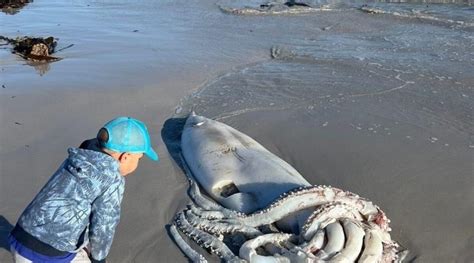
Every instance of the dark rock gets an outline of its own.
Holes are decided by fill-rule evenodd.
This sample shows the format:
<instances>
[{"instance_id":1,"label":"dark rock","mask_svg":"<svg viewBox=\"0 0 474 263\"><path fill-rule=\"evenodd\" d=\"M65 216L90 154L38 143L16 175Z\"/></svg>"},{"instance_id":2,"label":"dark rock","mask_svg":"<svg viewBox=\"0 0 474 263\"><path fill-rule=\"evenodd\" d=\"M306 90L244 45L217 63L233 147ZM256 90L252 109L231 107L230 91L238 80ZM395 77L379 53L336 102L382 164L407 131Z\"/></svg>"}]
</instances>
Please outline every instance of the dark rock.
<instances>
[{"instance_id":1,"label":"dark rock","mask_svg":"<svg viewBox=\"0 0 474 263\"><path fill-rule=\"evenodd\" d=\"M55 61L61 59L56 57L49 56L54 53L57 42L53 37L41 38L23 37L19 37L15 39L5 38L7 37L0 36L0 40L3 40L14 46L12 52L21 56L26 59L36 61Z\"/></svg>"},{"instance_id":2,"label":"dark rock","mask_svg":"<svg viewBox=\"0 0 474 263\"><path fill-rule=\"evenodd\" d=\"M12 15L18 13L20 9L27 5L29 3L34 1L30 0L0 0L0 7L1 11L7 14L11 14Z\"/></svg>"},{"instance_id":3,"label":"dark rock","mask_svg":"<svg viewBox=\"0 0 474 263\"><path fill-rule=\"evenodd\" d=\"M311 7L308 4L304 3L298 3L293 0L291 0L283 4L289 7L299 6L306 7Z\"/></svg>"}]
</instances>

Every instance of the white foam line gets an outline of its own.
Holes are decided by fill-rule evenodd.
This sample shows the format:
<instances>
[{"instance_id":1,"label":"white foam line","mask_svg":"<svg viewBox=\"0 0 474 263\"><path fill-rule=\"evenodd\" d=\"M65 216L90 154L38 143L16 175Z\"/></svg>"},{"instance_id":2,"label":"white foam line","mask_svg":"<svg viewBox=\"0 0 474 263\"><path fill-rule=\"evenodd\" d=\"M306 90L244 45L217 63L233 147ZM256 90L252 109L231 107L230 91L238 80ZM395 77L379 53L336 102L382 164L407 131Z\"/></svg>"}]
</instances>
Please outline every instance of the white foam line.
<instances>
[{"instance_id":1,"label":"white foam line","mask_svg":"<svg viewBox=\"0 0 474 263\"><path fill-rule=\"evenodd\" d=\"M399 90L404 88L410 84L414 84L416 82L412 81L406 81L400 78L400 74L395 77L398 80L406 82L402 85L391 89L380 91L368 93L360 94L349 95L349 97L358 97L369 96L380 95L388 93Z\"/></svg>"}]
</instances>

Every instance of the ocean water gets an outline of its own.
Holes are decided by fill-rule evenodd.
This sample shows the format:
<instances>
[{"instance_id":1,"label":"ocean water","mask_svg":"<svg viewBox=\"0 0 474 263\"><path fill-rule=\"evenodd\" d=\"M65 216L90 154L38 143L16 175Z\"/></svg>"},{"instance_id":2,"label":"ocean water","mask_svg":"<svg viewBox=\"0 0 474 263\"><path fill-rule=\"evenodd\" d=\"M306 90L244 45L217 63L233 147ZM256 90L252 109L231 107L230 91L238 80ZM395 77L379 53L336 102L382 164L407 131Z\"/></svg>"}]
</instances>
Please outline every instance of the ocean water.
<instances>
[{"instance_id":1,"label":"ocean water","mask_svg":"<svg viewBox=\"0 0 474 263\"><path fill-rule=\"evenodd\" d=\"M252 111L293 109L300 108L309 113L321 109L334 108L359 104L366 98L388 101L395 108L383 112L385 117L416 122L423 127L447 126L460 132L471 132L473 128L473 75L474 49L473 20L474 9L461 1L457 4L403 3L364 2L363 7L370 7L381 12L373 14L360 11L360 2L316 1L319 5L331 6L328 10L315 13L272 14L271 21L279 19L282 27L287 20L287 28L281 29L282 33L273 35L273 45L268 50L268 60L240 67L211 80L178 107L178 111L189 112L191 108L215 118L223 119ZM230 1L233 7L243 5L243 9L249 8L248 2ZM403 116L399 111L411 112L410 116ZM403 99L403 109L398 108L400 99ZM472 145L470 140L465 146ZM218 2L221 8L225 4Z\"/></svg>"},{"instance_id":2,"label":"ocean water","mask_svg":"<svg viewBox=\"0 0 474 263\"><path fill-rule=\"evenodd\" d=\"M113 102L125 105L144 105L143 109L153 109L155 103L169 104L170 118L186 116L190 111L222 121L248 134L291 164L313 184L333 185L367 197L383 208L392 220L393 238L411 251L409 258L417 262L472 262L474 202L473 164L474 156L474 11L471 1L361 1L297 1L308 5L290 8L281 1L274 2L233 0L205 1L98 0L50 1L36 0L14 14L0 13L0 35L13 38L21 35L58 37L58 49L74 45L57 53L63 60L49 64L32 64L11 53L8 45L0 46L0 84L5 85L1 95L8 99L25 94L54 94L65 90L120 94L124 90L137 90L143 101L129 102L122 98ZM158 259L164 247L142 246L131 252L128 238L123 236L115 241L111 256L111 262L146 262ZM172 241L150 235L144 224L129 222L139 239L137 244L149 244L151 239L173 245ZM0 199L0 208L7 207L12 198L5 187ZM6 103L0 106L1 119L11 121L5 112L14 113ZM25 105L20 112L41 112L42 105ZM0 153L7 153L12 140L1 139ZM159 213L165 222L172 220L173 212ZM179 199L184 193L176 193L174 198ZM131 211L144 212L130 206ZM9 257L0 253L0 260Z\"/></svg>"}]
</instances>

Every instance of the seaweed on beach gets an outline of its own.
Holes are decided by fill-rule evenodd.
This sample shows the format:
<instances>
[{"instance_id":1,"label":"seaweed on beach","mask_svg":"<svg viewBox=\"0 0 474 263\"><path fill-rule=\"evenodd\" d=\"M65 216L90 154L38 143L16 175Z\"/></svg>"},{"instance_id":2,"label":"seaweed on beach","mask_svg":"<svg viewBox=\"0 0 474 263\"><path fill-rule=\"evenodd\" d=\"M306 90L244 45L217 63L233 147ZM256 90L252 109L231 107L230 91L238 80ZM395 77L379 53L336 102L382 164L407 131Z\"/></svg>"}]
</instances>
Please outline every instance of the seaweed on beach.
<instances>
[{"instance_id":1,"label":"seaweed on beach","mask_svg":"<svg viewBox=\"0 0 474 263\"><path fill-rule=\"evenodd\" d=\"M53 62L54 61L60 60L60 58L51 56L55 51L56 46L58 42L52 37L41 38L29 37L18 37L14 39L0 36L0 40L5 41L13 46L12 52L20 56L25 59L33 61Z\"/></svg>"},{"instance_id":2,"label":"seaweed on beach","mask_svg":"<svg viewBox=\"0 0 474 263\"><path fill-rule=\"evenodd\" d=\"M0 0L0 7L1 11L7 14L13 15L19 12L19 10L28 4L34 1L32 0Z\"/></svg>"}]
</instances>

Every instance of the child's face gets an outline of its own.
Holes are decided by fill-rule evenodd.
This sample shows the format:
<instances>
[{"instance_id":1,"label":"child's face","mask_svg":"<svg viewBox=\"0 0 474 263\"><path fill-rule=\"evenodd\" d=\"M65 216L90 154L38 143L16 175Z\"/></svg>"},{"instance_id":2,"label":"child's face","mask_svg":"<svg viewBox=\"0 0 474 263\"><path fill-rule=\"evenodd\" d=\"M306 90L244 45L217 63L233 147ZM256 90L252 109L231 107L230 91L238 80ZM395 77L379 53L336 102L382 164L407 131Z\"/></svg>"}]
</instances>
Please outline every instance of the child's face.
<instances>
[{"instance_id":1,"label":"child's face","mask_svg":"<svg viewBox=\"0 0 474 263\"><path fill-rule=\"evenodd\" d=\"M121 154L118 161L119 161L120 167L120 172L122 176L126 176L135 171L137 168L139 161L143 156L143 153L124 153L122 154Z\"/></svg>"}]
</instances>

